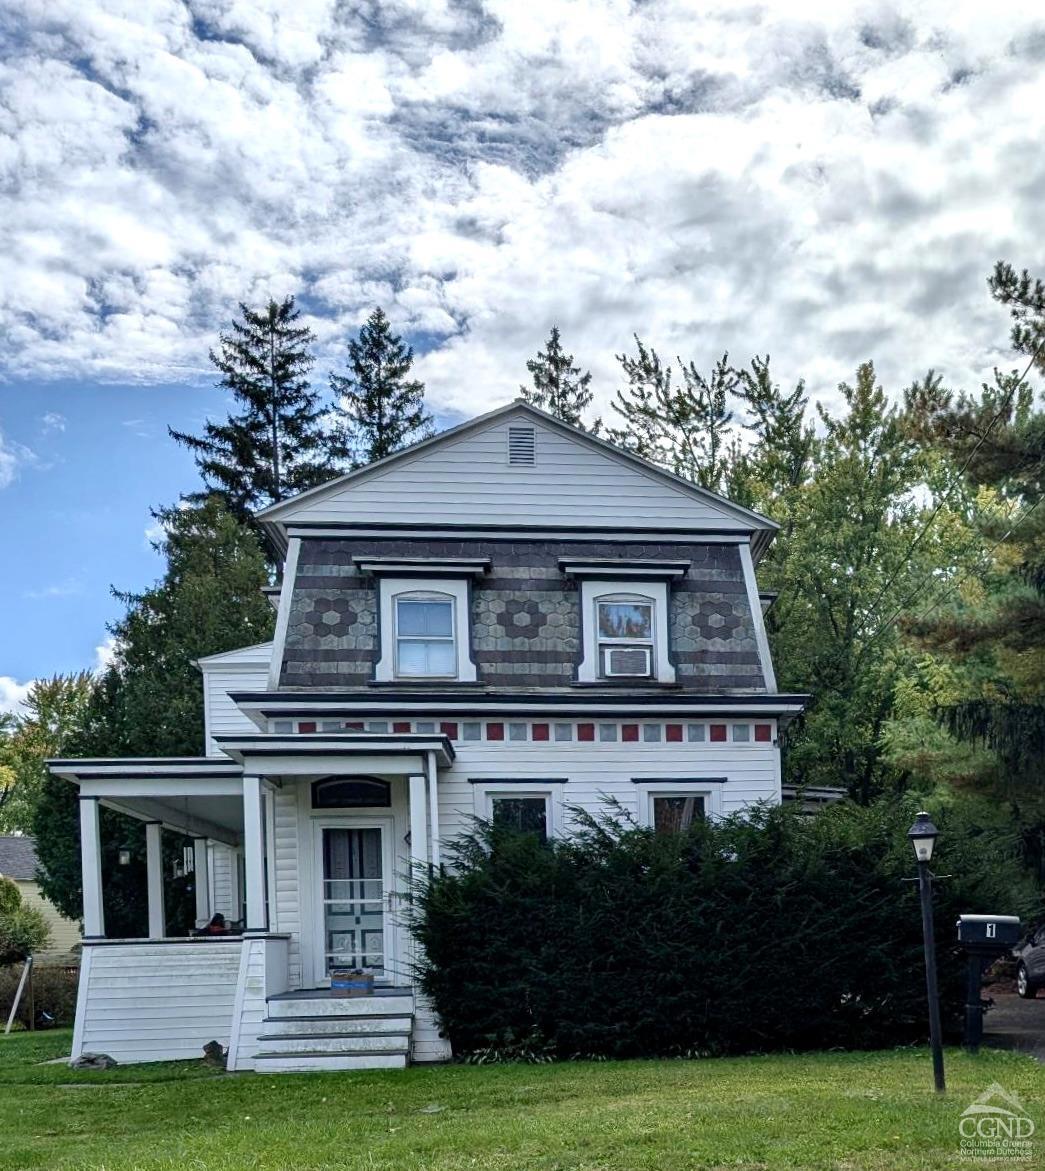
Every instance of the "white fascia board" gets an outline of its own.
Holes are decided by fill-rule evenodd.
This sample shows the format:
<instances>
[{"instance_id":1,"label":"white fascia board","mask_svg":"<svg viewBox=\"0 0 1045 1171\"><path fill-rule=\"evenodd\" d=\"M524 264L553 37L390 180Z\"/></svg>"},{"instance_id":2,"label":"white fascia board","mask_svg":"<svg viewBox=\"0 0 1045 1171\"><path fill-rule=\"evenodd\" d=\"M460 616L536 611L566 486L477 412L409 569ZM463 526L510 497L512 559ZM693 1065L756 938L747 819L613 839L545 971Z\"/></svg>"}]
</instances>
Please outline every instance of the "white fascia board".
<instances>
[{"instance_id":1,"label":"white fascia board","mask_svg":"<svg viewBox=\"0 0 1045 1171\"><path fill-rule=\"evenodd\" d=\"M227 670L256 670L268 663L274 643L273 639L268 641L202 657L194 661L203 672L216 669ZM256 652L256 658L249 657L251 652Z\"/></svg>"}]
</instances>

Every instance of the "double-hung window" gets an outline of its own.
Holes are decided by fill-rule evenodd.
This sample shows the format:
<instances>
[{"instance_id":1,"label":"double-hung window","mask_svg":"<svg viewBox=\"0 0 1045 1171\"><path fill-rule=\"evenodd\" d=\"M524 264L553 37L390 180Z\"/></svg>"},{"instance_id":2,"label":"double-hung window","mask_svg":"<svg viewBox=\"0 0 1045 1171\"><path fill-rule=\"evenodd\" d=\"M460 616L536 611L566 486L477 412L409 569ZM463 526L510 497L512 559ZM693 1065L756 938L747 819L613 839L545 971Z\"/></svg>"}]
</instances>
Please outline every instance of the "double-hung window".
<instances>
[{"instance_id":1,"label":"double-hung window","mask_svg":"<svg viewBox=\"0 0 1045 1171\"><path fill-rule=\"evenodd\" d=\"M509 794L500 794L491 797L492 822L495 827L515 832L536 834L541 841L546 841L548 837L549 808L550 798L546 796L517 796Z\"/></svg>"},{"instance_id":2,"label":"double-hung window","mask_svg":"<svg viewBox=\"0 0 1045 1171\"><path fill-rule=\"evenodd\" d=\"M701 794L662 794L652 793L650 797L650 815L652 826L657 834L672 834L686 831L695 823L705 816L705 796Z\"/></svg>"},{"instance_id":3,"label":"double-hung window","mask_svg":"<svg viewBox=\"0 0 1045 1171\"><path fill-rule=\"evenodd\" d=\"M613 596L596 599L596 620L600 676L606 678L650 678L654 671L654 599L645 597L623 597Z\"/></svg>"},{"instance_id":4,"label":"double-hung window","mask_svg":"<svg viewBox=\"0 0 1045 1171\"><path fill-rule=\"evenodd\" d=\"M451 596L432 593L408 593L395 596L395 668L397 676L405 678L455 677L457 673L457 650L455 636L455 599Z\"/></svg>"}]
</instances>

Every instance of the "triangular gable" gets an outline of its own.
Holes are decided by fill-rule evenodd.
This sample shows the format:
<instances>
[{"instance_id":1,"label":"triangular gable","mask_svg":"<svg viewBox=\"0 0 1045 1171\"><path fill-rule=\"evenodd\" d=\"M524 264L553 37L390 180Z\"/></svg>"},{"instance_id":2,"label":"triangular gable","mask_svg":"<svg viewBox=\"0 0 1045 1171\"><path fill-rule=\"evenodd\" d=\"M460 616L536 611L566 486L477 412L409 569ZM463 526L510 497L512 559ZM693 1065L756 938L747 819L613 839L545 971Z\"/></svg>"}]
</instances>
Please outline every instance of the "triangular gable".
<instances>
[{"instance_id":1,"label":"triangular gable","mask_svg":"<svg viewBox=\"0 0 1045 1171\"><path fill-rule=\"evenodd\" d=\"M767 535L777 527L772 521L660 469L518 400L382 460L259 512L258 519L269 525L321 524L429 525L523 527L649 528L682 531L758 532ZM534 427L537 455L533 466L515 466L508 462L508 428L516 426Z\"/></svg>"}]
</instances>

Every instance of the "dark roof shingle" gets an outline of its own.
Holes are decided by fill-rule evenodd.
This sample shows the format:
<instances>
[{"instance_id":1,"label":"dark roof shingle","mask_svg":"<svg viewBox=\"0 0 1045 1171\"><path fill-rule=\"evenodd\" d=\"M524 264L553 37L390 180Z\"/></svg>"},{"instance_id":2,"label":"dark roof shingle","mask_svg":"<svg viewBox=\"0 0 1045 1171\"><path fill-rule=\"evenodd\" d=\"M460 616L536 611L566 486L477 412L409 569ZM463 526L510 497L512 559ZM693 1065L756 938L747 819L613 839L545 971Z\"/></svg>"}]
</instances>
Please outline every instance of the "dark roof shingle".
<instances>
[{"instance_id":1,"label":"dark roof shingle","mask_svg":"<svg viewBox=\"0 0 1045 1171\"><path fill-rule=\"evenodd\" d=\"M0 835L0 875L19 881L31 881L35 879L37 860L34 840L30 837L11 835Z\"/></svg>"}]
</instances>

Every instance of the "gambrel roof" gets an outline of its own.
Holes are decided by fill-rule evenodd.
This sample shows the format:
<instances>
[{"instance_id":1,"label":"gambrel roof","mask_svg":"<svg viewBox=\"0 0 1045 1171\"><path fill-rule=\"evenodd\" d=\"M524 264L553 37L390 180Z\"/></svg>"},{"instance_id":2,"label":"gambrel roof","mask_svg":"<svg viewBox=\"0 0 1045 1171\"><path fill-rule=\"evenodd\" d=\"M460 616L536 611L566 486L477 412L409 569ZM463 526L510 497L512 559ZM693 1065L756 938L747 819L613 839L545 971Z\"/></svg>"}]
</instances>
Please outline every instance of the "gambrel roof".
<instances>
[{"instance_id":1,"label":"gambrel roof","mask_svg":"<svg viewBox=\"0 0 1045 1171\"><path fill-rule=\"evenodd\" d=\"M530 531L547 528L630 532L649 531L688 535L717 532L748 535L756 558L767 546L778 526L773 521L552 416L519 399L376 462L260 511L257 516L279 543L284 544L288 528L437 526L455 529L497 528ZM509 462L509 431L517 438L521 427L534 431L533 463L528 466Z\"/></svg>"}]
</instances>

